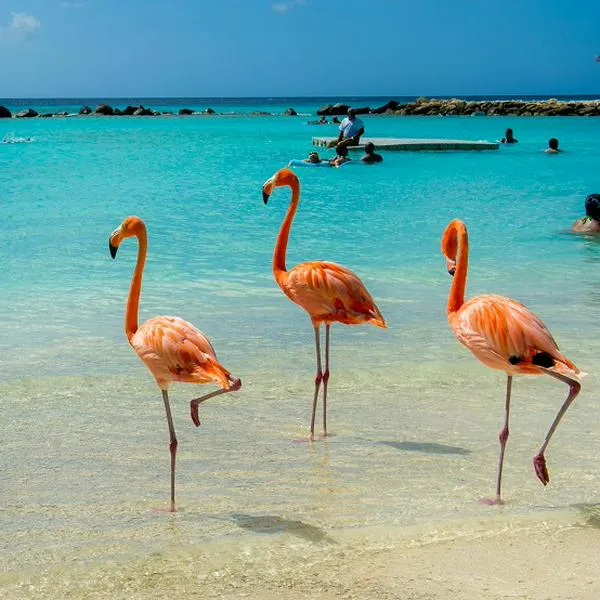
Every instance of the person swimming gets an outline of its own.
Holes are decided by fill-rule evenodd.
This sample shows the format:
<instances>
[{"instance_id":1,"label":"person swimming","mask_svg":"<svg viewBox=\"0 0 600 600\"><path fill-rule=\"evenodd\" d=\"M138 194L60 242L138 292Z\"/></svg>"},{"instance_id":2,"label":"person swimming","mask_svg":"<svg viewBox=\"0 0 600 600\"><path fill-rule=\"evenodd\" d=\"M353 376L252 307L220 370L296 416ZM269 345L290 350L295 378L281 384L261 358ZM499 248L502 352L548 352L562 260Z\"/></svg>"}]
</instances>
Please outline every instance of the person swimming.
<instances>
[{"instance_id":1,"label":"person swimming","mask_svg":"<svg viewBox=\"0 0 600 600\"><path fill-rule=\"evenodd\" d=\"M510 127L505 130L505 137L500 140L500 143L507 144L519 143L518 142L518 141L513 135L513 131Z\"/></svg>"},{"instance_id":2,"label":"person swimming","mask_svg":"<svg viewBox=\"0 0 600 600\"><path fill-rule=\"evenodd\" d=\"M317 164L322 162L322 160L319 156L319 154L315 151L311 151L308 156L304 161L310 163Z\"/></svg>"},{"instance_id":3,"label":"person swimming","mask_svg":"<svg viewBox=\"0 0 600 600\"><path fill-rule=\"evenodd\" d=\"M559 142L557 138L550 138L548 142L548 148L545 149L545 153L552 154L556 154L562 151L559 148Z\"/></svg>"},{"instance_id":4,"label":"person swimming","mask_svg":"<svg viewBox=\"0 0 600 600\"><path fill-rule=\"evenodd\" d=\"M593 235L600 233L600 194L593 193L587 196L585 202L585 206L586 216L581 219L579 219L571 226L571 232L576 234Z\"/></svg>"}]
</instances>

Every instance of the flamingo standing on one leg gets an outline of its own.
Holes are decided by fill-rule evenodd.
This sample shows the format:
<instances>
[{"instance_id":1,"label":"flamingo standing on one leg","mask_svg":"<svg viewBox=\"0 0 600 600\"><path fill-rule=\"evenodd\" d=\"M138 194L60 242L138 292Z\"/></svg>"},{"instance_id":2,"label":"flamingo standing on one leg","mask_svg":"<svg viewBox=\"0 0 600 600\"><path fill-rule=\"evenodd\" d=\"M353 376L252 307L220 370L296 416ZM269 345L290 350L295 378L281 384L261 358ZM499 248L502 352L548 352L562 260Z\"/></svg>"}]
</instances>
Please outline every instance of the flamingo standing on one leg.
<instances>
[{"instance_id":1,"label":"flamingo standing on one leg","mask_svg":"<svg viewBox=\"0 0 600 600\"><path fill-rule=\"evenodd\" d=\"M139 246L137 262L131 284L125 316L125 333L130 344L139 357L150 370L162 392L170 435L171 473L171 512L175 512L175 468L177 443L168 396L168 388L171 382L192 383L196 384L215 383L223 388L190 401L191 417L195 425L199 427L198 405L208 399L224 393L239 390L241 386L241 380L233 377L217 360L214 349L206 336L192 325L180 318L167 316L152 318L138 327L138 312L143 272L147 251L147 238L146 227L139 217L127 217L123 222L110 236L109 245L111 255L114 259L119 246L124 239L130 237L137 237Z\"/></svg>"},{"instance_id":2,"label":"flamingo standing on one leg","mask_svg":"<svg viewBox=\"0 0 600 600\"><path fill-rule=\"evenodd\" d=\"M476 358L488 367L506 372L507 382L504 425L499 435L500 449L495 503L501 504L501 482L505 448L509 433L508 427L512 381L513 375L549 375L569 385L569 393L551 426L534 460L534 466L537 477L545 485L550 482L544 455L545 450L561 418L580 391L579 378L584 375L572 362L559 352L558 346L544 323L524 306L509 298L493 295L481 295L464 302L468 265L468 238L466 226L459 220L454 220L447 226L442 239L442 252L446 259L448 271L453 277L447 308L448 321L458 340L471 351Z\"/></svg>"},{"instance_id":3,"label":"flamingo standing on one leg","mask_svg":"<svg viewBox=\"0 0 600 600\"><path fill-rule=\"evenodd\" d=\"M310 432L310 438L314 438L315 415L320 384L323 383L323 421L324 435L327 436L327 389L329 377L329 345L331 324L337 322L349 325L368 323L386 329L386 323L366 288L357 275L348 269L334 263L320 262L309 262L300 264L288 271L286 267L286 251L291 225L299 203L299 182L297 177L290 169L282 169L265 182L263 189L263 199L265 204L275 188L288 185L292 192L291 201L276 242L273 260L273 271L276 282L289 299L300 306L309 314L314 328L317 364ZM320 325L325 323L325 371L322 370L320 343Z\"/></svg>"}]
</instances>

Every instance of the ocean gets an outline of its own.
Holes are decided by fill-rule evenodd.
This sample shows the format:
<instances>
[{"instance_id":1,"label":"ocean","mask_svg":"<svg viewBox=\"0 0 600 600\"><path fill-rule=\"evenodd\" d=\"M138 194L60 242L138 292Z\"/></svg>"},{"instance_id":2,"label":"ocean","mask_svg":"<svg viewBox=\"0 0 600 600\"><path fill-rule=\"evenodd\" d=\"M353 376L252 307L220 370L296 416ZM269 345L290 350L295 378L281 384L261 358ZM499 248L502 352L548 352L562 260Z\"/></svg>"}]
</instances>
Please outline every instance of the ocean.
<instances>
[{"instance_id":1,"label":"ocean","mask_svg":"<svg viewBox=\"0 0 600 600\"><path fill-rule=\"evenodd\" d=\"M599 338L595 315L600 306L600 242L568 234L571 223L584 214L584 196L600 190L600 118L435 117L363 116L368 136L495 140L510 126L520 143L488 152L385 152L382 165L324 169L300 168L301 200L288 247L288 267L309 260L330 260L350 268L361 277L388 322L389 329L333 326L328 439L307 443L315 366L312 328L306 314L283 295L272 279L271 260L276 237L289 202L289 190L278 188L265 208L261 194L262 183L291 159L307 156L313 135L336 135L335 126L309 126L308 117L252 116L247 112L267 110L279 116L289 105L308 115L328 99L266 99L221 102L195 103L230 115L209 117L0 119L0 140L31 139L28 143L0 144L0 323L0 393L3 417L0 427L0 596L8 598L216 598L244 586L302 585L313 572L326 567L334 580L336 566L352 558L368 562L370 550L481 536L506 526L526 537L533 527L586 526L598 500ZM551 378L519 378L514 382L511 427L504 473L504 507L488 507L477 500L494 492L498 445L504 410L505 375L482 367L454 338L444 314L450 282L440 250L441 235L450 219L461 218L469 229L471 250L467 296L491 292L519 299L546 322L564 353L587 373L581 393L561 423L546 453L551 482L545 489L535 477L531 462L568 390ZM157 315L179 315L208 334L222 363L244 382L242 390L201 404L198 430L190 421L188 402L210 388L174 384L170 394L179 443L177 481L178 513L168 515L169 481L168 430L159 389L127 343L123 329L125 303L137 252L136 240L126 240L113 262L108 251L108 237L127 215L140 215L148 227L149 246L140 307L140 322ZM0 100L7 106L74 110L86 102L59 99L51 104ZM107 101L118 107L134 102L157 108L190 106L170 100ZM549 137L558 137L563 153L552 157L543 152Z\"/></svg>"}]
</instances>

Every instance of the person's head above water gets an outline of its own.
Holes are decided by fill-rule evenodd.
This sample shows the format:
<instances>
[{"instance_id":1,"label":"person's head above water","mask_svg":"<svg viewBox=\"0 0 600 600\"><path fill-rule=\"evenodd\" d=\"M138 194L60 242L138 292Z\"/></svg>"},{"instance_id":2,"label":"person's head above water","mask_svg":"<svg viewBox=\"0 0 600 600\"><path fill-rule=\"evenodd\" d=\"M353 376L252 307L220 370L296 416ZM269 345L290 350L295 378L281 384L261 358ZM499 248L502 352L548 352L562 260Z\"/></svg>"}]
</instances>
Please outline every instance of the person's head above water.
<instances>
[{"instance_id":1,"label":"person's head above water","mask_svg":"<svg viewBox=\"0 0 600 600\"><path fill-rule=\"evenodd\" d=\"M373 154L375 150L375 147L373 143L371 142L369 142L365 144L364 149L365 153L368 154Z\"/></svg>"},{"instance_id":2,"label":"person's head above water","mask_svg":"<svg viewBox=\"0 0 600 600\"><path fill-rule=\"evenodd\" d=\"M507 128L505 131L505 136L507 140L512 139L513 137L513 131L511 128Z\"/></svg>"},{"instance_id":3,"label":"person's head above water","mask_svg":"<svg viewBox=\"0 0 600 600\"><path fill-rule=\"evenodd\" d=\"M314 163L318 163L322 161L321 160L317 152L313 151L309 154L308 158L308 162Z\"/></svg>"},{"instance_id":4,"label":"person's head above water","mask_svg":"<svg viewBox=\"0 0 600 600\"><path fill-rule=\"evenodd\" d=\"M549 148L553 150L558 150L559 142L557 138L550 138L548 144Z\"/></svg>"},{"instance_id":5,"label":"person's head above water","mask_svg":"<svg viewBox=\"0 0 600 600\"><path fill-rule=\"evenodd\" d=\"M597 221L600 221L600 194L593 193L587 196L585 200L585 207L586 215L591 218Z\"/></svg>"}]
</instances>

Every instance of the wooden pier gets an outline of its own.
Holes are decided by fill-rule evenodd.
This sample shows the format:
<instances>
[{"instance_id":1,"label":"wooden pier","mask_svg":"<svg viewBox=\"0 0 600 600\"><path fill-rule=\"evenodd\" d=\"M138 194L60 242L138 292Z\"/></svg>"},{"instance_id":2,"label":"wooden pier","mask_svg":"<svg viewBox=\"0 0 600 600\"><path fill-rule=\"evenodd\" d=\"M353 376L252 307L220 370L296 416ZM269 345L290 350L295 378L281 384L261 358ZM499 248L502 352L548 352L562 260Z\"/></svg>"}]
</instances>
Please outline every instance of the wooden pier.
<instances>
[{"instance_id":1,"label":"wooden pier","mask_svg":"<svg viewBox=\"0 0 600 600\"><path fill-rule=\"evenodd\" d=\"M375 138L363 137L359 146L348 146L349 151L356 150L363 150L366 143L371 142L375 145L377 151L383 150L400 151L453 151L497 150L500 143L481 140L426 139L400 138ZM312 145L319 147L327 147L336 141L337 137L312 137Z\"/></svg>"}]
</instances>

